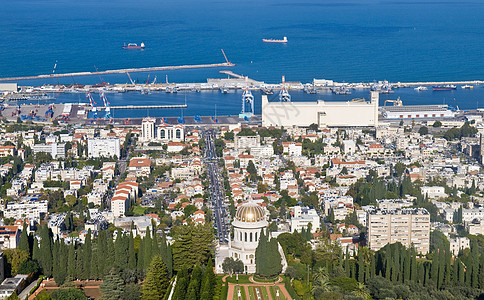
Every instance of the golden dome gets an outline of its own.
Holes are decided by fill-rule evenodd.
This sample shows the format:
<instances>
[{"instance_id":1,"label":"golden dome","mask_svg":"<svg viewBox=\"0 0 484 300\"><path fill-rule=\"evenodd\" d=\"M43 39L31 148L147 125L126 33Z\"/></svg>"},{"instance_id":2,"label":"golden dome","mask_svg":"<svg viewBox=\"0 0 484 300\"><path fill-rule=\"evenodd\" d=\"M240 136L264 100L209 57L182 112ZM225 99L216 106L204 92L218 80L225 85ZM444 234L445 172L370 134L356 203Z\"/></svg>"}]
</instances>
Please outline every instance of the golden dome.
<instances>
[{"instance_id":1,"label":"golden dome","mask_svg":"<svg viewBox=\"0 0 484 300\"><path fill-rule=\"evenodd\" d=\"M245 222L257 222L264 221L266 220L264 208L252 202L247 202L237 208L235 219L236 221Z\"/></svg>"}]
</instances>

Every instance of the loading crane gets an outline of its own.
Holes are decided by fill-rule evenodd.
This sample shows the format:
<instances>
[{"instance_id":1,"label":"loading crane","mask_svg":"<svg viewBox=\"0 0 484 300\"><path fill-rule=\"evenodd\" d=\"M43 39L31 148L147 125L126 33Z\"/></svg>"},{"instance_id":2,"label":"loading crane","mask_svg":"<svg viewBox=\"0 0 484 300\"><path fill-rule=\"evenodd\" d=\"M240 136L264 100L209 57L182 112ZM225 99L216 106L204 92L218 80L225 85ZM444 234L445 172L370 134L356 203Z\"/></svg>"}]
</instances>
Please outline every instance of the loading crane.
<instances>
[{"instance_id":1,"label":"loading crane","mask_svg":"<svg viewBox=\"0 0 484 300\"><path fill-rule=\"evenodd\" d=\"M395 107L396 106L403 106L403 103L401 99L400 98L399 96L396 100L385 100L384 105L385 107L387 103L388 102L393 103Z\"/></svg>"}]
</instances>

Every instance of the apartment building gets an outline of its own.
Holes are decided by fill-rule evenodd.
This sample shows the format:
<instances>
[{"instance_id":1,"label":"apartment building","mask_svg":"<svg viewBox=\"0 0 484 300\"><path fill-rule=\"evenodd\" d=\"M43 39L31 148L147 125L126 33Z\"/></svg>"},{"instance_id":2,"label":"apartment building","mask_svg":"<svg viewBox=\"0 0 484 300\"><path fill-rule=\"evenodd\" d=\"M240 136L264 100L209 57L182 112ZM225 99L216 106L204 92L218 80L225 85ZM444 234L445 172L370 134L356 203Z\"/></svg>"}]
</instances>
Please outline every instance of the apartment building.
<instances>
[{"instance_id":1,"label":"apartment building","mask_svg":"<svg viewBox=\"0 0 484 300\"><path fill-rule=\"evenodd\" d=\"M405 208L401 209L376 209L368 211L368 241L371 249L377 251L387 244L399 242L407 247L414 246L417 252L423 254L428 253L429 249L430 225L430 214L426 209L420 208Z\"/></svg>"},{"instance_id":2,"label":"apartment building","mask_svg":"<svg viewBox=\"0 0 484 300\"><path fill-rule=\"evenodd\" d=\"M116 156L118 159L120 156L120 142L119 138L95 138L93 139L88 139L88 156L97 158L102 157L112 157Z\"/></svg>"}]
</instances>

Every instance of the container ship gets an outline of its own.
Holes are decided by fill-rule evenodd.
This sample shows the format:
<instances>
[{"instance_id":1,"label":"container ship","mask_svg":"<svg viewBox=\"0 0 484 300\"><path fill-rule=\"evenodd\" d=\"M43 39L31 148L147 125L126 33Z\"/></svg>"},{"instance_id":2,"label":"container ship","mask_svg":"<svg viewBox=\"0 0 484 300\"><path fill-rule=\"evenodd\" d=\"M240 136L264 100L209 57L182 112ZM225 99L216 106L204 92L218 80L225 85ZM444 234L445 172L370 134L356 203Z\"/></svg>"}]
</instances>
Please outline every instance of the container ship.
<instances>
[{"instance_id":1,"label":"container ship","mask_svg":"<svg viewBox=\"0 0 484 300\"><path fill-rule=\"evenodd\" d=\"M433 87L433 91L445 91L456 90L457 87L454 85L446 85L442 86L435 86Z\"/></svg>"},{"instance_id":2,"label":"container ship","mask_svg":"<svg viewBox=\"0 0 484 300\"><path fill-rule=\"evenodd\" d=\"M145 48L145 44L142 42L139 46L135 43L124 44L123 49L143 49Z\"/></svg>"},{"instance_id":3,"label":"container ship","mask_svg":"<svg viewBox=\"0 0 484 300\"><path fill-rule=\"evenodd\" d=\"M265 43L286 43L288 42L287 37L285 37L281 40L282 39L263 39L261 40Z\"/></svg>"}]
</instances>

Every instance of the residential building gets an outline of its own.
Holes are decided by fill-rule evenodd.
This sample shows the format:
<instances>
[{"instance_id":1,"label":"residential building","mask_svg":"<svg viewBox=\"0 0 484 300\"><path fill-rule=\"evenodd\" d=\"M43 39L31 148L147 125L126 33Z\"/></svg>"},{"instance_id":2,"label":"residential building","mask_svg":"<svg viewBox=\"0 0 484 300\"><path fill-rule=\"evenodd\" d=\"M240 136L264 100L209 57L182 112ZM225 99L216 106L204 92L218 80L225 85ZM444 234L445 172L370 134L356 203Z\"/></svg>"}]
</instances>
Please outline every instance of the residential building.
<instances>
[{"instance_id":1,"label":"residential building","mask_svg":"<svg viewBox=\"0 0 484 300\"><path fill-rule=\"evenodd\" d=\"M259 147L260 145L260 137L259 135L249 136L243 136L235 135L234 140L235 151L236 150L246 150L255 147Z\"/></svg>"},{"instance_id":2,"label":"residential building","mask_svg":"<svg viewBox=\"0 0 484 300\"><path fill-rule=\"evenodd\" d=\"M33 150L34 154L41 153L39 152L44 152L50 154L51 154L52 158L56 159L57 158L65 158L65 143L51 143L49 144L37 144L33 145Z\"/></svg>"},{"instance_id":3,"label":"residential building","mask_svg":"<svg viewBox=\"0 0 484 300\"><path fill-rule=\"evenodd\" d=\"M368 242L371 249L376 251L390 243L401 242L405 247L410 247L413 245L418 253L426 254L429 250L430 226L430 214L426 209L420 208L405 208L401 209L376 209L368 211Z\"/></svg>"},{"instance_id":4,"label":"residential building","mask_svg":"<svg viewBox=\"0 0 484 300\"><path fill-rule=\"evenodd\" d=\"M311 233L314 233L318 231L320 227L320 218L316 210L312 208L297 206L293 207L293 215L290 220L291 228L291 232L296 231L301 232L303 228L307 229L310 223Z\"/></svg>"},{"instance_id":5,"label":"residential building","mask_svg":"<svg viewBox=\"0 0 484 300\"><path fill-rule=\"evenodd\" d=\"M461 250L468 248L470 248L470 242L469 238L465 237L454 237L456 238L451 238L449 239L450 247L450 251L452 252L453 256L457 256Z\"/></svg>"},{"instance_id":6,"label":"residential building","mask_svg":"<svg viewBox=\"0 0 484 300\"><path fill-rule=\"evenodd\" d=\"M155 133L156 135L155 128L156 118L149 117L145 117L142 121L141 128L142 126L141 131L140 141L145 142L150 142L155 140Z\"/></svg>"},{"instance_id":7,"label":"residential building","mask_svg":"<svg viewBox=\"0 0 484 300\"><path fill-rule=\"evenodd\" d=\"M13 225L14 226L0 226L0 250L7 249L15 249L19 243L21 230L17 226Z\"/></svg>"},{"instance_id":8,"label":"residential building","mask_svg":"<svg viewBox=\"0 0 484 300\"><path fill-rule=\"evenodd\" d=\"M129 166L128 168L129 172L134 172L138 177L141 176L148 176L151 172L151 159L147 158L139 158L135 157L130 160Z\"/></svg>"},{"instance_id":9,"label":"residential building","mask_svg":"<svg viewBox=\"0 0 484 300\"><path fill-rule=\"evenodd\" d=\"M120 158L120 138L95 138L93 139L88 139L88 156L97 158L102 157L115 157Z\"/></svg>"}]
</instances>

